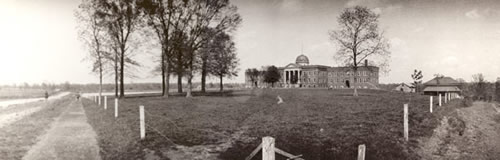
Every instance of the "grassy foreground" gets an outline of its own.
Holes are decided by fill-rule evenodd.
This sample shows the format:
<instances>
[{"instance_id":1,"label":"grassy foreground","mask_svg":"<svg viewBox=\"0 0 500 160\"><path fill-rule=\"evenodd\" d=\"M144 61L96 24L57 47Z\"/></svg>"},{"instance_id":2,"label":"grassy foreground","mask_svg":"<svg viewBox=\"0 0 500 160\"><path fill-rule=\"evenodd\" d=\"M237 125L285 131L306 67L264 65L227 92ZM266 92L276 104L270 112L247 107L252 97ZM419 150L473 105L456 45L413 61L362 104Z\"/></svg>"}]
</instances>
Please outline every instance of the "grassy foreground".
<instances>
[{"instance_id":1,"label":"grassy foreground","mask_svg":"<svg viewBox=\"0 0 500 160\"><path fill-rule=\"evenodd\" d=\"M261 137L270 136L276 138L276 147L297 155L302 154L304 159L312 160L321 159L356 159L358 145L363 144L367 146L366 159L420 159L414 149L418 147L418 138L431 136L434 128L438 125L439 119L442 115L449 114L453 109L449 107L436 107L433 114L429 113L429 97L415 94L406 94L373 90L359 90L360 97L352 97L352 90L339 90L305 89L301 90L282 89L272 90L237 91L221 95L217 94L210 94L189 99L174 96L169 98L155 97L145 97L127 98L120 101L119 117L115 119L112 107L114 103L112 99L108 99L108 111L89 100L83 100L84 106L89 122L97 133L102 159L141 159L153 153L163 159L167 158L166 152L172 144L188 146L213 144L217 144L238 131L244 131L230 148L220 154L219 158L228 160L243 159L260 143ZM147 135L143 141L139 139L139 105L144 105L146 112ZM405 142L403 138L403 107L404 103L409 103L409 110L410 142ZM285 104L277 105L277 94L284 98ZM259 160L259 155L254 158Z\"/></svg>"},{"instance_id":2,"label":"grassy foreground","mask_svg":"<svg viewBox=\"0 0 500 160\"><path fill-rule=\"evenodd\" d=\"M48 102L42 101L25 104L22 104L10 107L7 112L11 112L17 109L22 108L27 108L35 106L43 106L41 110L23 118L15 122L0 129L0 159L21 159L35 143L40 139L36 139L45 133L47 129L49 129L50 125L64 110L74 99L72 96L65 96L63 98Z\"/></svg>"}]
</instances>

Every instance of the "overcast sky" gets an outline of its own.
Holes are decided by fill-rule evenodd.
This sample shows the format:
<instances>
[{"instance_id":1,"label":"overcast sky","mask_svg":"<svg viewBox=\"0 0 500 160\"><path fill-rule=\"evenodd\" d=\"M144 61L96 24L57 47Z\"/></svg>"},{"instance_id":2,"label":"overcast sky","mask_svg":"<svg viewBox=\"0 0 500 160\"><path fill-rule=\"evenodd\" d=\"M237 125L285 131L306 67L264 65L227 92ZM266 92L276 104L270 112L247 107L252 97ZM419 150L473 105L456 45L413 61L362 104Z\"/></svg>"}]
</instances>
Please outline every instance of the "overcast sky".
<instances>
[{"instance_id":1,"label":"overcast sky","mask_svg":"<svg viewBox=\"0 0 500 160\"><path fill-rule=\"evenodd\" d=\"M234 36L241 65L240 76L229 81L244 82L243 71L247 68L259 68L266 65L284 66L295 61L296 57L302 53L309 57L310 63L332 66L340 66L333 58L337 47L329 38L328 31L336 28L337 17L344 8L356 5L365 5L381 15L380 24L391 44L392 55L389 74L381 76L380 82L385 83L411 82L410 75L414 69L423 70L425 80L429 80L437 73L470 81L472 74L483 73L489 82L500 76L500 25L500 1L490 0L341 0L337 1L329 0L232 0L238 7L244 21ZM0 8L0 84L54 82L96 83L98 79L90 70L91 63L84 60L86 52L77 38L76 22L73 13L79 2L78 0L1 0ZM138 54L135 58L143 64L138 78L125 80L129 82L161 82L160 77L152 76L150 71L153 65L153 54ZM112 78L107 78L104 82L113 83Z\"/></svg>"}]
</instances>

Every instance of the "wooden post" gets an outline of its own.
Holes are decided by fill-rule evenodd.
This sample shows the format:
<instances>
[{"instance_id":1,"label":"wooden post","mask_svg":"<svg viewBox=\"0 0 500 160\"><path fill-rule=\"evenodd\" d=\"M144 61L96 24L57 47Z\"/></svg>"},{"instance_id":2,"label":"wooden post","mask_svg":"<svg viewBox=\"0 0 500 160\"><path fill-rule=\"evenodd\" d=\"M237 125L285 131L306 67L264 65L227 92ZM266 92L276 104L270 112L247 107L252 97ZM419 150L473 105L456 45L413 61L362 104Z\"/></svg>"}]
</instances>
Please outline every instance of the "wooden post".
<instances>
[{"instance_id":1,"label":"wooden post","mask_svg":"<svg viewBox=\"0 0 500 160\"><path fill-rule=\"evenodd\" d=\"M439 96L439 106L442 106L442 98L440 93Z\"/></svg>"},{"instance_id":2,"label":"wooden post","mask_svg":"<svg viewBox=\"0 0 500 160\"><path fill-rule=\"evenodd\" d=\"M433 111L433 96L430 96L430 113L434 112Z\"/></svg>"},{"instance_id":3,"label":"wooden post","mask_svg":"<svg viewBox=\"0 0 500 160\"><path fill-rule=\"evenodd\" d=\"M144 110L144 106L140 105L142 106L139 106L140 114L140 135L141 139L144 139L145 137L145 123Z\"/></svg>"},{"instance_id":4,"label":"wooden post","mask_svg":"<svg viewBox=\"0 0 500 160\"><path fill-rule=\"evenodd\" d=\"M262 142L262 160L275 160L275 153L274 149L275 145L275 139L271 137L263 137Z\"/></svg>"},{"instance_id":5,"label":"wooden post","mask_svg":"<svg viewBox=\"0 0 500 160\"><path fill-rule=\"evenodd\" d=\"M118 116L118 98L115 98L115 118L119 117Z\"/></svg>"},{"instance_id":6,"label":"wooden post","mask_svg":"<svg viewBox=\"0 0 500 160\"><path fill-rule=\"evenodd\" d=\"M404 137L407 142L408 140L408 131L409 133L408 124L408 104L404 104Z\"/></svg>"},{"instance_id":7,"label":"wooden post","mask_svg":"<svg viewBox=\"0 0 500 160\"><path fill-rule=\"evenodd\" d=\"M365 160L365 153L366 147L363 143L362 145L359 145L358 148L358 156L357 160Z\"/></svg>"},{"instance_id":8,"label":"wooden post","mask_svg":"<svg viewBox=\"0 0 500 160\"><path fill-rule=\"evenodd\" d=\"M101 105L101 97L102 96L98 95L98 105Z\"/></svg>"},{"instance_id":9,"label":"wooden post","mask_svg":"<svg viewBox=\"0 0 500 160\"><path fill-rule=\"evenodd\" d=\"M104 108L106 111L107 107L107 96L104 96Z\"/></svg>"}]
</instances>

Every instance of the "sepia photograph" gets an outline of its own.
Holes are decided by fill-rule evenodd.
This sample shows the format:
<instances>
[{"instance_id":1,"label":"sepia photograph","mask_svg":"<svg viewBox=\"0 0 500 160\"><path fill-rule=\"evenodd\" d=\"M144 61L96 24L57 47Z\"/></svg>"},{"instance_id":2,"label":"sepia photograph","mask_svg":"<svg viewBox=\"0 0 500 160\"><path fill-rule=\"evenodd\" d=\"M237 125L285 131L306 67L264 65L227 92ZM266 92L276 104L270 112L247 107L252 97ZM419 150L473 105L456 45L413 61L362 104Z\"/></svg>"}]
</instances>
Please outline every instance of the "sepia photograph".
<instances>
[{"instance_id":1,"label":"sepia photograph","mask_svg":"<svg viewBox=\"0 0 500 160\"><path fill-rule=\"evenodd\" d=\"M500 160L500 1L496 0L0 0L0 160Z\"/></svg>"}]
</instances>

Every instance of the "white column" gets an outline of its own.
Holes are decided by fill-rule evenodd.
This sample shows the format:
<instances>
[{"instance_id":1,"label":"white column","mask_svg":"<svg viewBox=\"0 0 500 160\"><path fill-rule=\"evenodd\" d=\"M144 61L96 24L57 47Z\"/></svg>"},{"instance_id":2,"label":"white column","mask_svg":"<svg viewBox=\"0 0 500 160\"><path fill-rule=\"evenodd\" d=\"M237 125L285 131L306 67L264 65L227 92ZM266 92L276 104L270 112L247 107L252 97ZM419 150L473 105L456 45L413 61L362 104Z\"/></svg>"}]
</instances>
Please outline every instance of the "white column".
<instances>
[{"instance_id":1,"label":"white column","mask_svg":"<svg viewBox=\"0 0 500 160\"><path fill-rule=\"evenodd\" d=\"M301 75L300 70L297 70L298 84L301 84Z\"/></svg>"},{"instance_id":2,"label":"white column","mask_svg":"<svg viewBox=\"0 0 500 160\"><path fill-rule=\"evenodd\" d=\"M443 95L439 94L439 106L442 106L442 96Z\"/></svg>"},{"instance_id":3,"label":"white column","mask_svg":"<svg viewBox=\"0 0 500 160\"><path fill-rule=\"evenodd\" d=\"M433 111L433 96L430 96L430 113L434 112Z\"/></svg>"}]
</instances>

